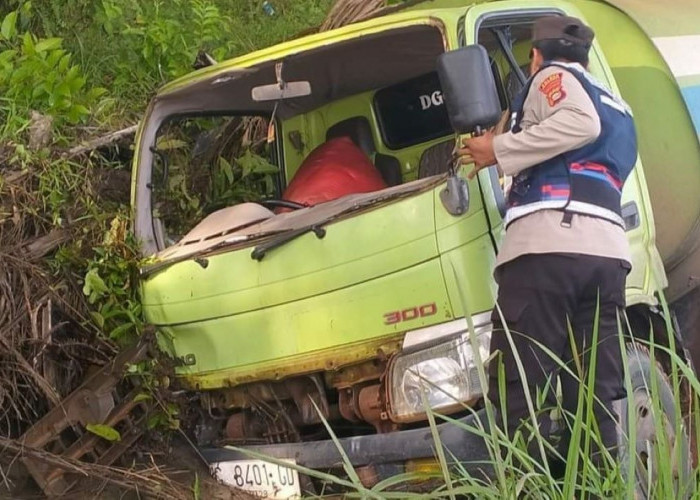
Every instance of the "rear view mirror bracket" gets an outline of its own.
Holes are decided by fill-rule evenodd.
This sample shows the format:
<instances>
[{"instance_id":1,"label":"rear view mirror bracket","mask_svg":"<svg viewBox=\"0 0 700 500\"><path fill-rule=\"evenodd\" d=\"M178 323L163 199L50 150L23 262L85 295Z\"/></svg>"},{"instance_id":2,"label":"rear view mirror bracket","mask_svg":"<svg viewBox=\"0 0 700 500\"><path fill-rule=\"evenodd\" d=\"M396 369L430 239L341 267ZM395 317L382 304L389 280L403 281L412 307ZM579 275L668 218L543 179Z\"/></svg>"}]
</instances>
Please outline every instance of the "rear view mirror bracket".
<instances>
[{"instance_id":1,"label":"rear view mirror bracket","mask_svg":"<svg viewBox=\"0 0 700 500\"><path fill-rule=\"evenodd\" d=\"M454 216L460 216L467 212L469 208L469 194L467 182L465 179L459 176L451 169L451 174L448 176L445 187L440 192L440 199L444 207L448 213Z\"/></svg>"},{"instance_id":2,"label":"rear view mirror bracket","mask_svg":"<svg viewBox=\"0 0 700 500\"><path fill-rule=\"evenodd\" d=\"M275 64L275 74L276 84L272 84L253 87L251 91L251 96L253 100L257 102L270 101L279 101L286 99L307 96L311 94L311 89L310 82L306 81L298 81L286 82L283 77L284 62L282 61Z\"/></svg>"},{"instance_id":3,"label":"rear view mirror bracket","mask_svg":"<svg viewBox=\"0 0 700 500\"><path fill-rule=\"evenodd\" d=\"M457 159L455 158L450 162L449 173L445 186L440 193L440 201L450 215L456 216L465 214L469 209L469 187L466 180L458 175L456 165Z\"/></svg>"}]
</instances>

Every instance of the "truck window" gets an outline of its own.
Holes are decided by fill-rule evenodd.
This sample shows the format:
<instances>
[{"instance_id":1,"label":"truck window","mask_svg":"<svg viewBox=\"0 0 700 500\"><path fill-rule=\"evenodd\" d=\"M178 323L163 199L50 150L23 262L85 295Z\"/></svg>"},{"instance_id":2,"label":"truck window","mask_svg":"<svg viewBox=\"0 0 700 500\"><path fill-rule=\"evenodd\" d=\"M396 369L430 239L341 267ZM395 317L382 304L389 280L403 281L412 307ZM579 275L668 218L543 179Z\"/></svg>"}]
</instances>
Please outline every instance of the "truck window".
<instances>
[{"instance_id":1,"label":"truck window","mask_svg":"<svg viewBox=\"0 0 700 500\"><path fill-rule=\"evenodd\" d=\"M373 105L379 124L381 134L386 145L391 149L398 149L429 141L453 133L444 104L439 80L436 72L432 72L382 89L376 92Z\"/></svg>"},{"instance_id":2,"label":"truck window","mask_svg":"<svg viewBox=\"0 0 700 500\"><path fill-rule=\"evenodd\" d=\"M519 77L518 69L525 78L529 77L529 61L528 56L529 52L533 19L513 21L507 24L499 24L497 19L491 19L481 27L478 34L478 43L484 46L490 54L499 90L499 96L502 100L502 104L509 106L513 99L523 87L523 83Z\"/></svg>"}]
</instances>

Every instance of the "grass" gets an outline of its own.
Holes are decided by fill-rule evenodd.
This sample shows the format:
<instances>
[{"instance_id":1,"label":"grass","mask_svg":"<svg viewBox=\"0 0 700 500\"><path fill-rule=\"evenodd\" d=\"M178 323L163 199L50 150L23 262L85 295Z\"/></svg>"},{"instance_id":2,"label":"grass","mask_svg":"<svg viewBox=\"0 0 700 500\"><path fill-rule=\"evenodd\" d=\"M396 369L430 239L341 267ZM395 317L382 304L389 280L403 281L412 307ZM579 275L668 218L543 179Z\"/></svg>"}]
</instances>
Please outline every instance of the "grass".
<instances>
[{"instance_id":1,"label":"grass","mask_svg":"<svg viewBox=\"0 0 700 500\"><path fill-rule=\"evenodd\" d=\"M53 117L54 140L66 136L65 144L96 130L117 130L138 120L155 90L163 84L193 70L193 64L199 51L206 51L217 60L223 60L286 40L322 22L333 0L271 0L274 12L270 15L262 8L262 0L158 0L151 2L132 0L7 0L0 9L0 124L0 140L15 138L28 126L30 109Z\"/></svg>"},{"instance_id":2,"label":"grass","mask_svg":"<svg viewBox=\"0 0 700 500\"><path fill-rule=\"evenodd\" d=\"M542 457L556 454L554 447L539 431L536 417L543 409L541 398L529 398L530 418L511 442L501 429L505 422L498 422L496 409L488 402L473 425L466 425L459 420L427 410L427 417L435 444L437 469L434 474L404 474L382 481L371 487L363 486L328 423L327 428L343 457L344 474L337 476L296 466L299 472L344 489L350 497L369 498L408 498L553 499L618 498L681 499L700 498L697 486L700 470L687 460L691 454L689 429L696 433L692 442L696 444L700 420L697 410L700 381L675 351L675 347L625 337L622 320L619 325L624 368L624 381L628 397L620 406L622 444L616 461L606 452L602 468L590 459L590 449L603 445L592 412L594 397L592 390L596 359L592 352L589 371L580 366L573 369L559 361L560 370L568 370L582 382L579 397L579 408L576 415L571 415L571 442L566 462L564 478L554 477ZM449 423L481 437L489 450L490 460L485 465L492 468L493 472L488 479L470 472L471 468L456 460L441 440L436 426L441 423ZM646 446L628 447L626 443L633 443L649 429L636 428L640 411L650 412L656 432L655 440ZM428 480L439 483L429 491L407 492L404 488L418 485ZM682 406L683 383L690 387L693 395L689 406ZM527 370L515 356L522 383L527 385ZM669 375L665 374L657 360L660 356L668 360ZM486 373L481 363L480 380L483 391L487 388ZM529 432L538 452L531 455L532 446L524 438ZM278 460L251 453L254 457L282 464ZM648 475L638 466L641 462L649 465ZM539 346L555 360L556 356L544 346ZM559 404L554 410L562 415L564 411ZM470 336L473 342L473 326L469 325ZM506 331L511 340L515 332ZM673 432L659 432L662 428Z\"/></svg>"}]
</instances>

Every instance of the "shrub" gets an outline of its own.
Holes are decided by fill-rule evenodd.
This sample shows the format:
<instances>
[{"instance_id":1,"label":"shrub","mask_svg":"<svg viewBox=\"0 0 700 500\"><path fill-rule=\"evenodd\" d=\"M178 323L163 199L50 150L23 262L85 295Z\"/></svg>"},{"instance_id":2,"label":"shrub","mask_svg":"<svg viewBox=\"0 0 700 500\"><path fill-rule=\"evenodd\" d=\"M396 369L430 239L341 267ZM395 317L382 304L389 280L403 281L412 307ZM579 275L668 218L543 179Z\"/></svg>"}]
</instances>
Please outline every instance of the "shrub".
<instances>
[{"instance_id":1,"label":"shrub","mask_svg":"<svg viewBox=\"0 0 700 500\"><path fill-rule=\"evenodd\" d=\"M66 123L74 124L84 120L90 113L90 108L106 91L101 88L89 88L86 84L86 80L79 67L73 63L71 54L63 48L62 38L42 38L25 29L31 12L31 4L27 1L18 9L7 14L0 25L0 94L14 109L28 110L33 109L52 116L56 124ZM9 107L0 108L0 118L9 123L5 124L5 134L18 131L27 117L20 113L9 113Z\"/></svg>"}]
</instances>

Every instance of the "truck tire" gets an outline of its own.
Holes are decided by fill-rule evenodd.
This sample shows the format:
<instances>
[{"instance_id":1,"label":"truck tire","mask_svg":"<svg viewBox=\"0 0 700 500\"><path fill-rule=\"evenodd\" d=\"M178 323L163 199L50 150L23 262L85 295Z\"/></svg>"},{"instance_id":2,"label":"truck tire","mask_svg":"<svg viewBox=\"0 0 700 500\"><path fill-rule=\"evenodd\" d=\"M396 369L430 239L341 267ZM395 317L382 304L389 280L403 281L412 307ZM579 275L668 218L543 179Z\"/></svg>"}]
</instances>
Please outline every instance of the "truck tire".
<instances>
[{"instance_id":1,"label":"truck tire","mask_svg":"<svg viewBox=\"0 0 700 500\"><path fill-rule=\"evenodd\" d=\"M692 497L695 490L692 471L692 460L689 440L683 424L677 429L676 418L683 418L678 414L671 385L659 364L652 362L647 350L638 346L628 346L628 365L631 382L632 394L626 399L621 401L620 412L621 431L620 438L620 459L623 475L627 476L629 469L630 449L635 449L636 461L634 470L637 499L649 499L660 498L661 491L658 487L659 460L668 460L673 468L675 500L683 500ZM627 438L630 434L631 427L628 418L628 408L630 404L635 405L632 409L635 416L636 437L634 446L628 446ZM661 414L655 417L651 396L656 384ZM660 456L664 449L659 444L659 439L664 437L662 433L666 434L667 457ZM664 423L663 427L655 425L658 420ZM677 431L682 434L676 439Z\"/></svg>"}]
</instances>

